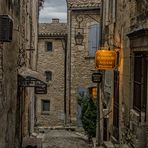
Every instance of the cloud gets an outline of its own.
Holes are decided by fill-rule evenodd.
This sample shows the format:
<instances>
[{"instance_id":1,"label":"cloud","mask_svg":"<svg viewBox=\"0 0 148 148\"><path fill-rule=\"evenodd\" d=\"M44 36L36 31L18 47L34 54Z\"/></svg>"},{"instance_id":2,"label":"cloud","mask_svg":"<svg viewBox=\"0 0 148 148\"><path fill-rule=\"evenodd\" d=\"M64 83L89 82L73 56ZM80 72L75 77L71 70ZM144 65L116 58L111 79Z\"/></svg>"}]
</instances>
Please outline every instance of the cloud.
<instances>
[{"instance_id":1,"label":"cloud","mask_svg":"<svg viewBox=\"0 0 148 148\"><path fill-rule=\"evenodd\" d=\"M66 0L45 0L43 9L41 9L39 18L39 22L51 22L52 18L59 18L62 22L66 22L67 18L67 9Z\"/></svg>"}]
</instances>

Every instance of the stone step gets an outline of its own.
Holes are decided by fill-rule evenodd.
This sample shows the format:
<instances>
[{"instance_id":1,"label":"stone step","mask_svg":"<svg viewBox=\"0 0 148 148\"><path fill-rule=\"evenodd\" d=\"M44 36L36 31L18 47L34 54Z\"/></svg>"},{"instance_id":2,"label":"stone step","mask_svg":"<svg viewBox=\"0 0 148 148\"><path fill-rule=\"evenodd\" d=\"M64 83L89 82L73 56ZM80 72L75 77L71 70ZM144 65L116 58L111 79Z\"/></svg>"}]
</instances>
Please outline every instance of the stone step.
<instances>
[{"instance_id":1,"label":"stone step","mask_svg":"<svg viewBox=\"0 0 148 148\"><path fill-rule=\"evenodd\" d=\"M64 127L62 126L55 126L51 127L37 127L36 126L35 131L41 133L45 133L49 131L50 130L64 130L77 131L77 127L75 126Z\"/></svg>"},{"instance_id":2,"label":"stone step","mask_svg":"<svg viewBox=\"0 0 148 148\"><path fill-rule=\"evenodd\" d=\"M115 147L111 141L104 141L104 145L103 143L104 148L115 148Z\"/></svg>"},{"instance_id":3,"label":"stone step","mask_svg":"<svg viewBox=\"0 0 148 148\"><path fill-rule=\"evenodd\" d=\"M27 137L23 138L22 148L26 148L28 146L37 147L38 148L42 148L42 139L36 138Z\"/></svg>"}]
</instances>

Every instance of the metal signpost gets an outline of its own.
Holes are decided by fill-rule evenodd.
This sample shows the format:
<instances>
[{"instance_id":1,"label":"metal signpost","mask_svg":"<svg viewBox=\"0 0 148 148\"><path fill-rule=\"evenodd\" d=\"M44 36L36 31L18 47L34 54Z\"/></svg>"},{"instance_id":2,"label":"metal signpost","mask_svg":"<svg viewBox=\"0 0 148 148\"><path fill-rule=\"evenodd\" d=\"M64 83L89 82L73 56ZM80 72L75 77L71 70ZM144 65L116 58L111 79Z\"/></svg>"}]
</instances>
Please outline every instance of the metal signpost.
<instances>
[{"instance_id":1,"label":"metal signpost","mask_svg":"<svg viewBox=\"0 0 148 148\"><path fill-rule=\"evenodd\" d=\"M96 104L97 112L96 125L97 125L96 128L96 142L98 146L101 144L101 139L100 141L101 138L100 131L101 133L100 128L100 84L102 81L102 73L98 71L98 72L93 73L92 76L92 81L95 83L97 83L97 95Z\"/></svg>"}]
</instances>

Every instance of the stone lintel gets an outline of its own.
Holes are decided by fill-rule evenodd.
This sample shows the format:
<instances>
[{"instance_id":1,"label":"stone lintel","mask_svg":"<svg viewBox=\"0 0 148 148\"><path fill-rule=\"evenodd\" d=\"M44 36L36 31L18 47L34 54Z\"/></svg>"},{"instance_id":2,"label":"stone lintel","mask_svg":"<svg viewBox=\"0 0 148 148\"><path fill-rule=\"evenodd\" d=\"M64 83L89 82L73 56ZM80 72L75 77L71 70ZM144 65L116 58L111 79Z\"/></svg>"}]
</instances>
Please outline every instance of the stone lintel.
<instances>
[{"instance_id":1,"label":"stone lintel","mask_svg":"<svg viewBox=\"0 0 148 148\"><path fill-rule=\"evenodd\" d=\"M144 47L142 48L147 47L148 47L148 41L147 43L148 37L148 28L143 28L132 32L126 35L129 37L130 41L130 47L133 48Z\"/></svg>"}]
</instances>

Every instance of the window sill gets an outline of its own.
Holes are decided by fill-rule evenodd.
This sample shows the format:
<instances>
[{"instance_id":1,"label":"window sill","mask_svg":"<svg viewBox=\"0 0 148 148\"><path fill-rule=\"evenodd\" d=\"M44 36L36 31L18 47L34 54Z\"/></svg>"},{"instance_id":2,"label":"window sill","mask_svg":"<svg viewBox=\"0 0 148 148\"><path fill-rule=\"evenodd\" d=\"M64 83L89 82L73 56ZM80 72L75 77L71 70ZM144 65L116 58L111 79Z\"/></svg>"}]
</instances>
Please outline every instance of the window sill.
<instances>
[{"instance_id":1,"label":"window sill","mask_svg":"<svg viewBox=\"0 0 148 148\"><path fill-rule=\"evenodd\" d=\"M85 57L86 60L93 59L95 59L95 56L89 56Z\"/></svg>"},{"instance_id":2,"label":"window sill","mask_svg":"<svg viewBox=\"0 0 148 148\"><path fill-rule=\"evenodd\" d=\"M43 111L42 110L41 115L49 115L50 114L49 111Z\"/></svg>"}]
</instances>

